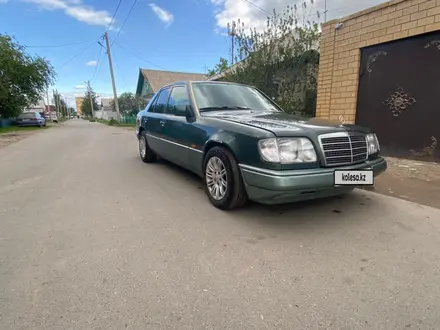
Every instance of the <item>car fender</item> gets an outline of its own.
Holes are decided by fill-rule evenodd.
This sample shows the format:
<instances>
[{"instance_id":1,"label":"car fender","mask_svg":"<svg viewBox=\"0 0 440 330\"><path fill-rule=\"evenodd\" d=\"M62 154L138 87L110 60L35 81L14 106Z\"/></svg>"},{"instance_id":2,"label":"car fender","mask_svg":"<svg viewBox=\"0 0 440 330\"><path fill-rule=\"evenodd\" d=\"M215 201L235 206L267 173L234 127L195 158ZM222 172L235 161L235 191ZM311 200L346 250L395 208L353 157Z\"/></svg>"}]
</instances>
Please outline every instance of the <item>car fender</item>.
<instances>
[{"instance_id":1,"label":"car fender","mask_svg":"<svg viewBox=\"0 0 440 330\"><path fill-rule=\"evenodd\" d=\"M239 162L239 156L240 152L239 147L239 143L236 138L236 134L232 134L223 130L219 130L211 135L209 139L206 142L203 149L204 154L206 154L208 150L212 148L213 145L220 145L230 150Z\"/></svg>"}]
</instances>

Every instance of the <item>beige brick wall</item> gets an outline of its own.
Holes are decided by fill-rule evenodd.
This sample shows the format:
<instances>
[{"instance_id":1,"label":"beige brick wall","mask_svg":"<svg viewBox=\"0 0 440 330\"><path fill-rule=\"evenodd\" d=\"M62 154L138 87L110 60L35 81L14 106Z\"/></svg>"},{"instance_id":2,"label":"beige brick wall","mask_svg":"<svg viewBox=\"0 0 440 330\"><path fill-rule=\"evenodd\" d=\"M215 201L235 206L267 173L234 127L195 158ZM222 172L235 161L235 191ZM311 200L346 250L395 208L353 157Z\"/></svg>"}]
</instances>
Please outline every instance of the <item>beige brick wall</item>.
<instances>
[{"instance_id":1,"label":"beige brick wall","mask_svg":"<svg viewBox=\"0 0 440 330\"><path fill-rule=\"evenodd\" d=\"M360 48L433 31L440 30L440 0L394 0L367 9L341 19L329 21L322 26L322 37L320 49L320 62L318 78L317 117L339 120L341 115L346 122L354 124L357 104L358 76L360 61ZM334 29L337 23L343 23L343 27L337 30Z\"/></svg>"}]
</instances>

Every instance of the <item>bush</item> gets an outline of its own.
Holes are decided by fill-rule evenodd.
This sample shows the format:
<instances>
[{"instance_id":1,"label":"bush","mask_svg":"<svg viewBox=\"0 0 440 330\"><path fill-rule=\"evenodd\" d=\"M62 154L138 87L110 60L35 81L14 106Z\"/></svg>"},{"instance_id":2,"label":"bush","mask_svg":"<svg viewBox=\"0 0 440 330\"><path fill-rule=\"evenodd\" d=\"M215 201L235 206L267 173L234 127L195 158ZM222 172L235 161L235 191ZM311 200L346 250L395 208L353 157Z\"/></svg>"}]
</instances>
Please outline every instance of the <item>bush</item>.
<instances>
[{"instance_id":1,"label":"bush","mask_svg":"<svg viewBox=\"0 0 440 330\"><path fill-rule=\"evenodd\" d=\"M299 113L309 116L314 116L316 106L317 84L317 75L319 64L319 43L321 34L317 22L310 22L308 18L316 0L304 0L300 6L294 5L287 5L280 15L274 11L267 19L266 26L259 29L244 30L244 25L238 20L237 33L234 41L238 56L233 61L241 63L232 67L229 71L224 71L225 64L223 58L219 63L213 73L223 70L224 74L220 80L242 83L256 87L275 100L288 113ZM321 16L317 13L318 21Z\"/></svg>"},{"instance_id":2,"label":"bush","mask_svg":"<svg viewBox=\"0 0 440 330\"><path fill-rule=\"evenodd\" d=\"M88 120L90 121L88 122L96 122L96 120L92 118Z\"/></svg>"},{"instance_id":3,"label":"bush","mask_svg":"<svg viewBox=\"0 0 440 330\"><path fill-rule=\"evenodd\" d=\"M118 122L113 118L111 118L111 119L108 123L109 126L113 126L117 124Z\"/></svg>"}]
</instances>

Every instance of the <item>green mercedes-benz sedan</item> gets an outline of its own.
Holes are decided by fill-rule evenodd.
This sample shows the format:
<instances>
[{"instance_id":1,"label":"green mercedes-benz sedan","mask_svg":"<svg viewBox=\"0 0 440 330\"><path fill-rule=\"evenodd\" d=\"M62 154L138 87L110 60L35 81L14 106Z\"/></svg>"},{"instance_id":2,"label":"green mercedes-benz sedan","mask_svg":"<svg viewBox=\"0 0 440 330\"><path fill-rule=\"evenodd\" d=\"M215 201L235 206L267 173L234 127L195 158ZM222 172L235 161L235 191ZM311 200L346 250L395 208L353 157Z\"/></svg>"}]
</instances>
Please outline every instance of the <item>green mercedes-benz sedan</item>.
<instances>
[{"instance_id":1,"label":"green mercedes-benz sedan","mask_svg":"<svg viewBox=\"0 0 440 330\"><path fill-rule=\"evenodd\" d=\"M304 120L286 113L271 99L254 87L233 83L202 81L184 81L165 86L155 94L144 110L138 113L136 121L136 134L138 138L140 158L147 163L154 162L159 156L191 171L203 178L207 195L213 205L221 209L232 209L243 205L248 199L265 204L285 203L349 193L356 187L374 184L374 177L386 170L387 166L385 159L379 156L380 147L376 135L367 128L351 125L344 125L317 119Z\"/></svg>"}]
</instances>

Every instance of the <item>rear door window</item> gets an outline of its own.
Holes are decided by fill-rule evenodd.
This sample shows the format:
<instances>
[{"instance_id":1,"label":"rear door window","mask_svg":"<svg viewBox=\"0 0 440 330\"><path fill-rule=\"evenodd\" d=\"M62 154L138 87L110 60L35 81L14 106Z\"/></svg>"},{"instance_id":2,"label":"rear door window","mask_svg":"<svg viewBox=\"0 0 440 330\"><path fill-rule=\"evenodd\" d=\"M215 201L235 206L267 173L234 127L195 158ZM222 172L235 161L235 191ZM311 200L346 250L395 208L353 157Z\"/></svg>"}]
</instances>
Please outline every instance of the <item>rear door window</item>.
<instances>
[{"instance_id":1,"label":"rear door window","mask_svg":"<svg viewBox=\"0 0 440 330\"><path fill-rule=\"evenodd\" d=\"M170 88L164 88L160 93L155 104L153 106L152 112L157 113L164 113L168 100L170 92Z\"/></svg>"}]
</instances>

